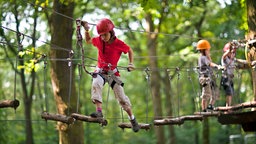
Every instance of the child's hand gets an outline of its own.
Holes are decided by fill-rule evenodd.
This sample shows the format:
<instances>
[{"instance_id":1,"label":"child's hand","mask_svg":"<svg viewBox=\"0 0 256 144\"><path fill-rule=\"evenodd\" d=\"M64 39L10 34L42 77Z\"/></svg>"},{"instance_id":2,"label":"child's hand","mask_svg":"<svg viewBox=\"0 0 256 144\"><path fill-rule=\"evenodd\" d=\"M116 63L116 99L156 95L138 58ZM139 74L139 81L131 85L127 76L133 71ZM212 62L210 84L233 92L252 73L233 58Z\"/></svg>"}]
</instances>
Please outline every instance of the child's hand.
<instances>
[{"instance_id":1,"label":"child's hand","mask_svg":"<svg viewBox=\"0 0 256 144\"><path fill-rule=\"evenodd\" d=\"M255 66L256 65L256 61L252 61L251 64L251 66Z\"/></svg>"},{"instance_id":2,"label":"child's hand","mask_svg":"<svg viewBox=\"0 0 256 144\"><path fill-rule=\"evenodd\" d=\"M135 68L134 64L133 63L129 63L128 67L127 68L127 69L129 72L134 70Z\"/></svg>"},{"instance_id":3,"label":"child's hand","mask_svg":"<svg viewBox=\"0 0 256 144\"><path fill-rule=\"evenodd\" d=\"M84 21L81 21L81 25L83 26L86 31L88 31L90 27L89 28L88 22Z\"/></svg>"},{"instance_id":4,"label":"child's hand","mask_svg":"<svg viewBox=\"0 0 256 144\"><path fill-rule=\"evenodd\" d=\"M225 66L219 65L217 67L218 70L225 70Z\"/></svg>"}]
</instances>

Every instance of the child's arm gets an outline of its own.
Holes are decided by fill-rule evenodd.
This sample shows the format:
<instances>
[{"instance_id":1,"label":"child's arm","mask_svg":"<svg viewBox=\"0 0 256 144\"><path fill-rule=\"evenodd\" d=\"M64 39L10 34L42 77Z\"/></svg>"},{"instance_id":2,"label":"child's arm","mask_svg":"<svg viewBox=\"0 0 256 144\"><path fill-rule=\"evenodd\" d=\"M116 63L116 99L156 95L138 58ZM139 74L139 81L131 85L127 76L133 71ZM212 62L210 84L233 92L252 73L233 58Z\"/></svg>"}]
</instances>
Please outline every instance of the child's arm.
<instances>
[{"instance_id":1,"label":"child's arm","mask_svg":"<svg viewBox=\"0 0 256 144\"><path fill-rule=\"evenodd\" d=\"M129 49L128 54L129 61L128 68L127 67L128 71L131 71L135 69L135 67L133 63L133 59L134 59L133 55L133 51L130 47L130 51Z\"/></svg>"},{"instance_id":2,"label":"child's arm","mask_svg":"<svg viewBox=\"0 0 256 144\"><path fill-rule=\"evenodd\" d=\"M89 32L89 27L88 22L84 21L81 22L83 23L81 23L85 30L85 40L87 44L91 44L92 42Z\"/></svg>"},{"instance_id":3,"label":"child's arm","mask_svg":"<svg viewBox=\"0 0 256 144\"><path fill-rule=\"evenodd\" d=\"M218 70L222 70L226 68L225 67L221 65L216 64L212 62L211 61L210 66L218 69Z\"/></svg>"}]
</instances>

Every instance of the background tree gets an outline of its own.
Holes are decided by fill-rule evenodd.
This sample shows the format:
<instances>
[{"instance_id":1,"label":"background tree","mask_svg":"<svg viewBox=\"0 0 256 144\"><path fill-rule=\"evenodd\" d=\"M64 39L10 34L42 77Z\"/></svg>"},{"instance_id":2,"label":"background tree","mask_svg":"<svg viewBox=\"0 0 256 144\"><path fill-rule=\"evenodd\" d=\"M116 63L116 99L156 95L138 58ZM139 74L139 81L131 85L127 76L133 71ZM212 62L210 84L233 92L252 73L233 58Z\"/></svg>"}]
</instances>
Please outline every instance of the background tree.
<instances>
[{"instance_id":1,"label":"background tree","mask_svg":"<svg viewBox=\"0 0 256 144\"><path fill-rule=\"evenodd\" d=\"M3 47L9 50L5 49L5 54L6 58L8 58L11 65L15 74L15 86L17 81L16 75L20 77L19 81L21 85L22 97L23 103L25 107L24 113L25 117L26 143L30 144L34 143L33 138L33 131L31 118L32 102L32 98L34 94L35 89L36 73L35 71L36 67L36 61L37 55L34 50L36 43L36 36L37 32L36 29L37 27L38 11L37 7L33 8L34 7L26 7L23 3L15 1L11 1L4 4L11 6L12 12L11 14L14 18L14 22L16 25L15 29L12 30L12 33L16 34L16 41L15 39L16 44L14 46L11 42L12 38L5 34L3 28L1 31L1 35L2 39L6 42L7 47ZM23 20L28 20L28 17L31 17L30 25L31 27L27 30L31 32L31 37L32 42L28 48L23 48L23 43L24 37L29 37L20 31ZM24 11L28 12L29 10L34 12L32 15L22 12ZM16 62L13 62L11 57L16 56ZM15 90L14 95L15 99L18 94ZM9 15L9 13L1 13L5 16ZM30 62L26 60L26 59L30 59Z\"/></svg>"},{"instance_id":2,"label":"background tree","mask_svg":"<svg viewBox=\"0 0 256 144\"><path fill-rule=\"evenodd\" d=\"M252 0L247 0L247 8L248 24L249 29L248 31L248 35L247 39L255 39L256 37L256 13L255 15L256 7L256 2ZM252 69L251 72L252 70L252 80L254 96L254 102L256 99L256 71ZM248 61L250 61L250 62L254 60L256 60L256 55L254 50L250 50L252 51L249 51L248 57Z\"/></svg>"},{"instance_id":3,"label":"background tree","mask_svg":"<svg viewBox=\"0 0 256 144\"><path fill-rule=\"evenodd\" d=\"M72 60L73 55L72 48L73 23L73 19L68 19L73 17L74 7L75 3L71 0L67 0L62 2L58 0L53 0L53 7L54 11L58 12L65 15L70 18L64 18L57 13L52 13L50 21L51 31L51 41L52 47L50 53L51 58L58 59L65 59L69 58ZM74 71L75 67L73 63L69 64L69 61L63 60L65 61L51 61L51 76L53 91L57 108L58 113L60 114L69 116L72 113L76 112L77 98L76 90L74 81L73 76L74 78ZM59 122L57 127L59 131L59 143L67 144L71 143L75 143L80 144L84 143L82 121L77 121L70 126L64 123ZM66 51L63 51L56 49L55 45L62 47Z\"/></svg>"}]
</instances>

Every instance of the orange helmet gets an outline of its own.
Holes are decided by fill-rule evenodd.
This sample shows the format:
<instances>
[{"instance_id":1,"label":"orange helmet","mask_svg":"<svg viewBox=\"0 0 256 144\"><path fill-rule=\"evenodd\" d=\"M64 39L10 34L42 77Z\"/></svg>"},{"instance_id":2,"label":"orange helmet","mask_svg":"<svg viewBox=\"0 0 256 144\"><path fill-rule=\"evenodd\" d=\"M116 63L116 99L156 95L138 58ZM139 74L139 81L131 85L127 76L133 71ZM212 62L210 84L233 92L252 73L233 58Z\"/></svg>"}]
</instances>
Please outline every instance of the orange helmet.
<instances>
[{"instance_id":1,"label":"orange helmet","mask_svg":"<svg viewBox=\"0 0 256 144\"><path fill-rule=\"evenodd\" d=\"M98 34L101 35L106 33L112 30L113 30L114 26L113 22L110 20L106 18L103 18L105 19L100 20L97 24L96 26Z\"/></svg>"},{"instance_id":2,"label":"orange helmet","mask_svg":"<svg viewBox=\"0 0 256 144\"><path fill-rule=\"evenodd\" d=\"M211 48L210 43L206 40L199 40L197 44L197 50L210 49Z\"/></svg>"},{"instance_id":3,"label":"orange helmet","mask_svg":"<svg viewBox=\"0 0 256 144\"><path fill-rule=\"evenodd\" d=\"M223 49L223 51L224 53L229 50L231 45L229 44L231 43L226 43Z\"/></svg>"}]
</instances>

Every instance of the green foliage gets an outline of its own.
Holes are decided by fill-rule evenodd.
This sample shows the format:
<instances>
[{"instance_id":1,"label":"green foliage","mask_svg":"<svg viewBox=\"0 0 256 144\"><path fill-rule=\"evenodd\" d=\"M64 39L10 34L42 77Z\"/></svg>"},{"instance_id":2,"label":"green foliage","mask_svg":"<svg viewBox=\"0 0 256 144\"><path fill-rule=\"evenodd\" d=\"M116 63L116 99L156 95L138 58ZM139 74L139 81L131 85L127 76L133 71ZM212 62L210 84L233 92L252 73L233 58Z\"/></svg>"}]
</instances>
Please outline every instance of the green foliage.
<instances>
[{"instance_id":1,"label":"green foliage","mask_svg":"<svg viewBox=\"0 0 256 144\"><path fill-rule=\"evenodd\" d=\"M165 10L165 14L161 14L161 1L151 0L140 0L139 2L127 0L117 1L112 0L106 1L89 1L76 1L76 6L74 14L74 19L79 18L95 24L99 18L105 16L111 18L116 26L115 31L119 32L117 36L128 44L134 51L136 71L132 72L127 72L124 67L128 65L128 59L126 55L122 56L119 64L119 68L123 80L125 84L124 88L133 105L133 110L139 122L152 124L151 130L147 131L142 130L138 133L133 133L131 129L123 131L116 126L122 121L128 122L127 116L125 112L121 111L120 107L115 99L112 91L108 92L108 85L106 84L103 94L104 101L103 106L103 110L110 124L102 129L98 124L84 123L85 143L91 144L98 143L146 143L150 144L156 143L156 137L153 128L153 122L154 118L153 109L154 102L152 98L152 93L150 85L148 85L147 76L145 70L149 65L149 59L156 59L158 64L157 70L163 79L159 80L161 84L159 96L161 96L163 103L166 102L166 95L163 80L167 69L171 78L171 86L168 91L172 94L173 110L172 118L181 115L188 115L200 110L200 87L198 83L198 75L196 70L198 54L195 49L195 43L200 38L197 33L201 32L202 36L210 41L212 46L211 53L214 62L219 63L222 53L222 49L226 42L236 39L243 39L247 31L245 1L235 1L222 7L218 1L207 1L205 6L201 0L185 1L176 0L168 1L169 3ZM36 89L33 98L32 113L34 136L34 140L36 144L58 143L58 133L55 128L56 122L42 120L39 114L47 108L49 111L55 113L56 109L51 87L49 65L46 66L47 70L45 73L43 63L35 63L40 57L42 53L48 55L49 51L49 45L45 44L37 47L25 46L23 51L19 52L19 56L25 58L25 64L18 68L24 68L27 72L31 72L31 69L35 69L38 77ZM0 122L0 138L2 143L25 143L25 136L24 105L20 105L15 113L12 109L1 109L0 114L1 117ZM5 44L0 44L0 63L1 67L0 74L1 82L1 99L9 99L13 98L14 92L14 72L10 64L10 60L14 63L16 59L16 54L11 52ZM76 66L75 77L75 83L80 98L78 103L81 108L81 113L87 115L95 110L95 108L90 99L91 77L82 71L80 78L79 76L80 72ZM193 122L189 121L180 126L174 126L177 141L175 143L194 143L198 137L198 142L202 143L202 126L201 122ZM253 95L250 80L251 79L249 71L244 70L240 70L235 72L235 81L236 97L234 97L235 103L251 100ZM219 124L214 117L210 122L211 143L215 143L228 142L229 135L242 133L240 126L224 126ZM164 16L158 35L157 44L157 56L148 56L149 49L146 45L148 41L145 24L145 18L147 13L152 14L152 19L155 27L159 26L160 19ZM20 13L20 21L29 24L20 31L30 35L31 30L29 27L33 11L30 5L23 1L19 1L20 5L18 9ZM15 25L12 14L13 8L12 1L1 1L0 18L5 26ZM86 60L84 61L89 71L93 71L96 64L97 51L95 47L84 44ZM41 11L38 22L44 25L48 23L47 13L53 13L51 6L52 1L42 1L40 0L35 3L40 7L46 7L50 9ZM17 42L15 33L1 29L1 34L6 36L13 47L17 50ZM73 48L75 53L74 64L81 64L81 48L76 46L76 38L74 35L74 44ZM22 99L22 88L18 84L16 93L18 100ZM244 49L242 48L237 51L237 58L244 58ZM207 10L202 26L197 25L203 16L205 8ZM217 102L217 105L223 106L225 98L221 94L221 100ZM169 126L163 126L167 136ZM179 75L175 74L177 66L180 68ZM47 56L47 64L50 64L52 59ZM168 107L163 106L165 117ZM95 28L93 24L91 35L96 34L92 31L96 29ZM47 26L46 33L46 37L50 35ZM171 138L167 137L166 141L169 142ZM30 42L26 38L24 42ZM0 37L2 42L4 37ZM9 55L9 61L7 55Z\"/></svg>"}]
</instances>

